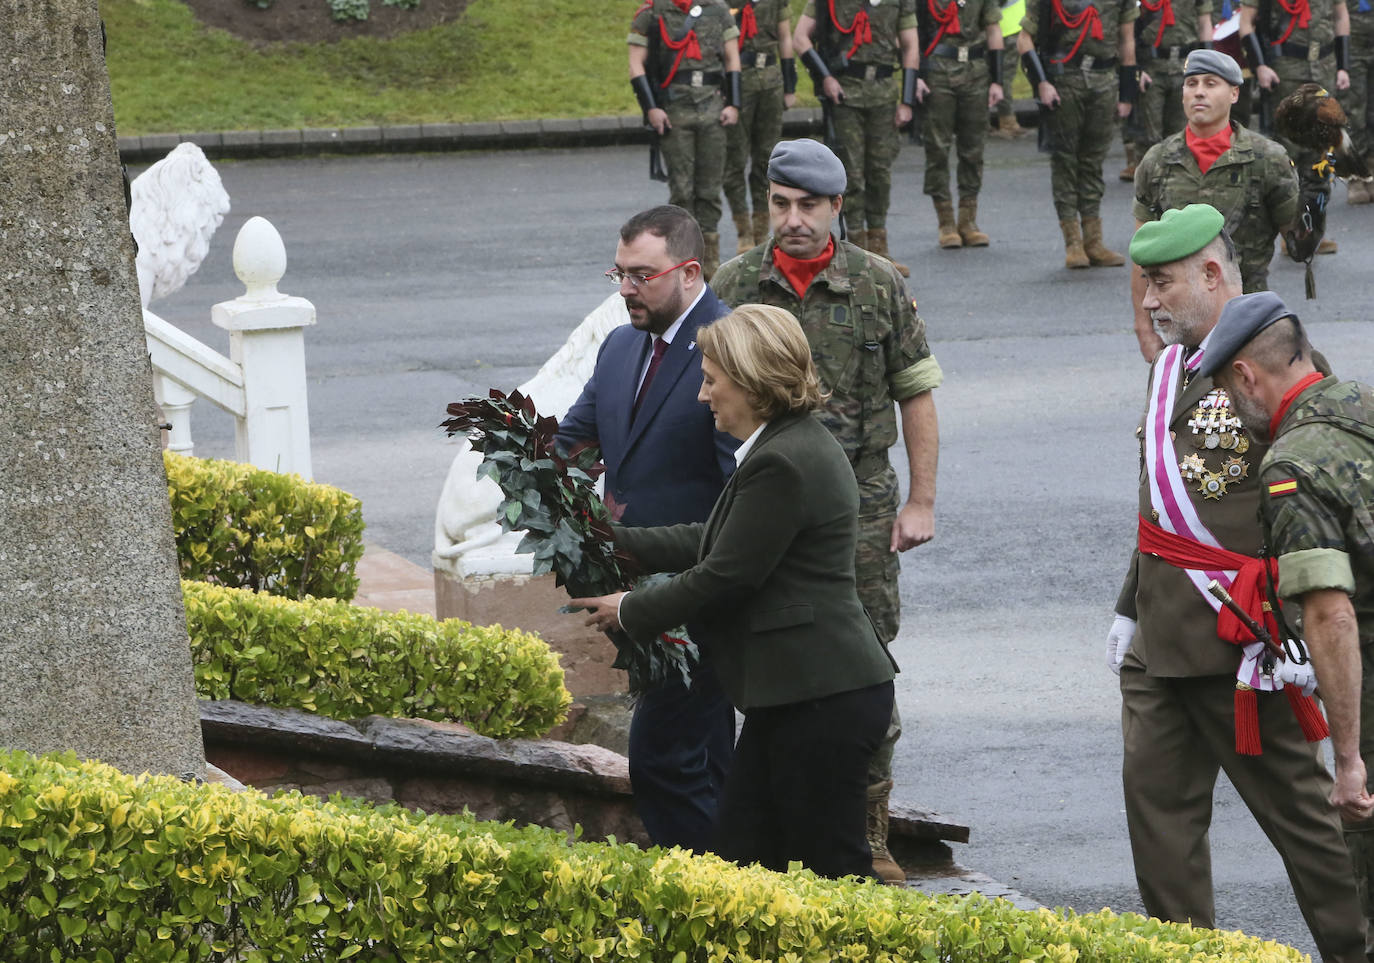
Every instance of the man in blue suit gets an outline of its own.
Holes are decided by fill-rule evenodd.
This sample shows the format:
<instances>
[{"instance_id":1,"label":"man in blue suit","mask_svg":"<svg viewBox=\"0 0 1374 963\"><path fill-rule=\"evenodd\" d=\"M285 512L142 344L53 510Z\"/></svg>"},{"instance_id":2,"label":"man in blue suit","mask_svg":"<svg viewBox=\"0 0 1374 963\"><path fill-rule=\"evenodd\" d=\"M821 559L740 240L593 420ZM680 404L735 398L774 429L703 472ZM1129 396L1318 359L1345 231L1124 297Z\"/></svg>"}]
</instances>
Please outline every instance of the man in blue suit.
<instances>
[{"instance_id":1,"label":"man in blue suit","mask_svg":"<svg viewBox=\"0 0 1374 963\"><path fill-rule=\"evenodd\" d=\"M702 381L696 330L729 312L702 279L704 241L698 223L682 208L665 204L637 214L622 226L613 270L606 275L620 287L632 324L614 329L602 344L592 377L559 425L558 440L567 446L588 441L601 448L607 500L623 508L621 523L635 527L706 521L734 465L733 452L740 442L715 430L711 410L696 399ZM629 739L629 769L637 810L654 844L706 851L713 830L717 801L734 748L734 710L710 666L709 639L695 638L703 655L690 688L672 682L642 695L635 708Z\"/></svg>"}]
</instances>

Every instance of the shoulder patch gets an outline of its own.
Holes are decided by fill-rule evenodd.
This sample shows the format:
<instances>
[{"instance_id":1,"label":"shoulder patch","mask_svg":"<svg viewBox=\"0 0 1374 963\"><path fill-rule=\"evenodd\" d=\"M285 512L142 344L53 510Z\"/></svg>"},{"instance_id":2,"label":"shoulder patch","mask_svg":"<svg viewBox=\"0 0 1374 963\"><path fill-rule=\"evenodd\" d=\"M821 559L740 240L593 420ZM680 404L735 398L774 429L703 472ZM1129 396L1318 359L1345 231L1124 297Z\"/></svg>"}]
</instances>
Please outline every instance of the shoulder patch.
<instances>
[{"instance_id":1,"label":"shoulder patch","mask_svg":"<svg viewBox=\"0 0 1374 963\"><path fill-rule=\"evenodd\" d=\"M1275 497L1285 495L1289 495L1297 493L1298 487L1296 479L1288 478L1269 484L1267 490L1269 497Z\"/></svg>"}]
</instances>

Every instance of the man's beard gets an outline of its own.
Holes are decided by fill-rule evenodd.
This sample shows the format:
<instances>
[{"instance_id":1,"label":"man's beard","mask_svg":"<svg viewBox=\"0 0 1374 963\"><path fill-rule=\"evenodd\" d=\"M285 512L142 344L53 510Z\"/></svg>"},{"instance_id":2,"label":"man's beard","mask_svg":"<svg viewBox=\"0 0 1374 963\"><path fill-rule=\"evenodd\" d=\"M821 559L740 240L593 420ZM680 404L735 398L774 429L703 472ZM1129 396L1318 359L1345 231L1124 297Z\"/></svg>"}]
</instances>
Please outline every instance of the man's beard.
<instances>
[{"instance_id":1,"label":"man's beard","mask_svg":"<svg viewBox=\"0 0 1374 963\"><path fill-rule=\"evenodd\" d=\"M1272 440L1269 436L1269 427L1270 415L1260 404L1236 392L1228 392L1233 410L1240 418L1248 434L1258 443L1267 444Z\"/></svg>"},{"instance_id":2,"label":"man's beard","mask_svg":"<svg viewBox=\"0 0 1374 963\"><path fill-rule=\"evenodd\" d=\"M643 324L634 324L637 328L660 334L668 329L682 313L685 298L679 289L670 300L654 309L650 308L636 296L625 300L627 309L643 309L646 313Z\"/></svg>"},{"instance_id":3,"label":"man's beard","mask_svg":"<svg viewBox=\"0 0 1374 963\"><path fill-rule=\"evenodd\" d=\"M1183 344L1189 347L1196 347L1202 340L1199 329L1211 315L1211 306L1204 292L1191 291L1174 312L1167 312L1170 327L1162 328L1153 311L1151 316L1155 329L1166 345Z\"/></svg>"}]
</instances>

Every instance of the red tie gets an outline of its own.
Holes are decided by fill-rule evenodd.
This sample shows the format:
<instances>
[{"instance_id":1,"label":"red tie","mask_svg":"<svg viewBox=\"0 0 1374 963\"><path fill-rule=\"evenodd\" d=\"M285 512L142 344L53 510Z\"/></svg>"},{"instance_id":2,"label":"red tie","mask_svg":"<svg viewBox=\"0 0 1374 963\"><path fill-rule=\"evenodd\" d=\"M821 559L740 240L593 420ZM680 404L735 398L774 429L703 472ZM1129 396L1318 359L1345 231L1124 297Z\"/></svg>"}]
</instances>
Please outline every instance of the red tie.
<instances>
[{"instance_id":1,"label":"red tie","mask_svg":"<svg viewBox=\"0 0 1374 963\"><path fill-rule=\"evenodd\" d=\"M655 337L654 341L652 355L646 372L636 397L632 411L632 419L636 416L640 406L647 393L664 354L670 344L661 337Z\"/></svg>"}]
</instances>

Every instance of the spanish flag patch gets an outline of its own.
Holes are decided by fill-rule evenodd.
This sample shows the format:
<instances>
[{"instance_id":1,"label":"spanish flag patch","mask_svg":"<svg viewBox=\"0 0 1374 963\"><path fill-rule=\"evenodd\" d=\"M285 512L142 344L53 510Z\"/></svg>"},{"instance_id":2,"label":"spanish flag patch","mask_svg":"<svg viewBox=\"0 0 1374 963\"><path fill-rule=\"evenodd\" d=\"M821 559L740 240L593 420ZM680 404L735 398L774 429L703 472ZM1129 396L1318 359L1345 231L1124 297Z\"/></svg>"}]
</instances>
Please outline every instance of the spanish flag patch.
<instances>
[{"instance_id":1,"label":"spanish flag patch","mask_svg":"<svg viewBox=\"0 0 1374 963\"><path fill-rule=\"evenodd\" d=\"M1268 494L1272 497L1297 493L1297 484L1296 479L1290 478L1272 483L1268 486Z\"/></svg>"}]
</instances>

